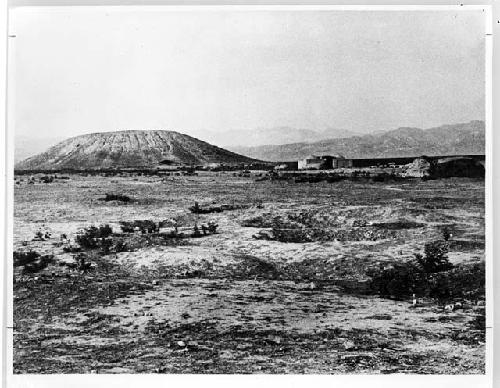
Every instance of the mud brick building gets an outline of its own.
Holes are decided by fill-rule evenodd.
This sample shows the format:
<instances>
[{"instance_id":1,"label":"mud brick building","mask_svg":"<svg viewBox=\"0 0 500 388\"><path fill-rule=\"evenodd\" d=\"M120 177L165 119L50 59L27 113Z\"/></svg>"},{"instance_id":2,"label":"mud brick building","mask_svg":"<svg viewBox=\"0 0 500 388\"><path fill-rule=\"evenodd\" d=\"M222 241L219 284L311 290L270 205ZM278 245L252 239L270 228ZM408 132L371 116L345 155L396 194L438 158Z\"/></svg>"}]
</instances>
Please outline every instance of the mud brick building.
<instances>
[{"instance_id":1,"label":"mud brick building","mask_svg":"<svg viewBox=\"0 0 500 388\"><path fill-rule=\"evenodd\" d=\"M347 159L340 155L328 155L318 156L312 155L298 161L298 169L300 170L315 169L319 170L326 169L349 168L353 166L353 162L352 159Z\"/></svg>"}]
</instances>

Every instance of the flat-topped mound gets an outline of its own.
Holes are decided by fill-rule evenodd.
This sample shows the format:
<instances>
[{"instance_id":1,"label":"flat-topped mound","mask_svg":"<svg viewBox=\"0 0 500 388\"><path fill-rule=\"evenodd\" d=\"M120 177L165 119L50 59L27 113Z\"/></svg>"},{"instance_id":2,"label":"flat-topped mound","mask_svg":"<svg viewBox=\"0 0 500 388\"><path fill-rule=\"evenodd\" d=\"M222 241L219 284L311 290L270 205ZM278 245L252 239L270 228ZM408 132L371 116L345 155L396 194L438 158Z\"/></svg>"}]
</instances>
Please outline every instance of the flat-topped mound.
<instances>
[{"instance_id":1,"label":"flat-topped mound","mask_svg":"<svg viewBox=\"0 0 500 388\"><path fill-rule=\"evenodd\" d=\"M232 164L257 162L257 160L232 152L178 132L158 130L144 131L134 130L136 131L127 131L96 133L74 137L61 142L44 152L24 160L16 164L15 168L20 170L59 169L63 168L76 169L111 168L155 167L165 161L176 164L199 165L214 163Z\"/></svg>"}]
</instances>

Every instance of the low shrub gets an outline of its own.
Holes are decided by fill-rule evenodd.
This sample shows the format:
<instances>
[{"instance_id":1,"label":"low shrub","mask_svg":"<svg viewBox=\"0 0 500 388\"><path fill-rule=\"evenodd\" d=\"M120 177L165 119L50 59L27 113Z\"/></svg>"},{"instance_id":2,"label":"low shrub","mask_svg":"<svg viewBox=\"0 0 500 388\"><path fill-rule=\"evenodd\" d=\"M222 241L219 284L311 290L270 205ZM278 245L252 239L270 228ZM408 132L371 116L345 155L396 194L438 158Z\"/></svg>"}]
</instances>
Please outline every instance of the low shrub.
<instances>
[{"instance_id":1,"label":"low shrub","mask_svg":"<svg viewBox=\"0 0 500 388\"><path fill-rule=\"evenodd\" d=\"M121 194L110 194L106 193L105 196L106 197L102 199L107 202L110 201L131 202L131 198L129 196Z\"/></svg>"},{"instance_id":2,"label":"low shrub","mask_svg":"<svg viewBox=\"0 0 500 388\"><path fill-rule=\"evenodd\" d=\"M159 231L159 225L155 222L151 220L137 220L133 221L120 221L121 228L124 233L134 233L137 227L141 233L153 233Z\"/></svg>"},{"instance_id":3,"label":"low shrub","mask_svg":"<svg viewBox=\"0 0 500 388\"><path fill-rule=\"evenodd\" d=\"M241 222L241 226L246 227L267 228L271 228L273 225L276 219L276 217L272 217L269 213L265 215L261 215L246 219Z\"/></svg>"},{"instance_id":4,"label":"low shrub","mask_svg":"<svg viewBox=\"0 0 500 388\"><path fill-rule=\"evenodd\" d=\"M286 222L278 218L278 219L273 220L272 227L272 232L273 240L280 241L280 242L299 243L310 242L314 241L311 235L307 229L300 224L293 222Z\"/></svg>"},{"instance_id":5,"label":"low shrub","mask_svg":"<svg viewBox=\"0 0 500 388\"><path fill-rule=\"evenodd\" d=\"M126 242L122 240L118 240L115 244L113 250L117 253L129 251L129 248Z\"/></svg>"},{"instance_id":6,"label":"low shrub","mask_svg":"<svg viewBox=\"0 0 500 388\"><path fill-rule=\"evenodd\" d=\"M14 251L13 254L13 262L15 267L23 267L23 272L28 273L32 273L37 272L47 267L53 260L53 255L41 255L34 251Z\"/></svg>"},{"instance_id":7,"label":"low shrub","mask_svg":"<svg viewBox=\"0 0 500 388\"><path fill-rule=\"evenodd\" d=\"M276 279L280 277L280 272L275 264L257 257L250 255L243 254L239 257L240 261L239 263L233 266L229 266L228 269L235 278L244 279L253 278Z\"/></svg>"},{"instance_id":8,"label":"low shrub","mask_svg":"<svg viewBox=\"0 0 500 388\"><path fill-rule=\"evenodd\" d=\"M424 255L418 254L415 255L417 261L420 266L425 273L434 273L451 269L452 265L449 261L447 255L449 247L448 242L441 240L431 242L427 243L424 248Z\"/></svg>"},{"instance_id":9,"label":"low shrub","mask_svg":"<svg viewBox=\"0 0 500 388\"><path fill-rule=\"evenodd\" d=\"M410 296L414 293L421 295L425 291L426 285L426 278L419 265L413 261L403 263L398 263L388 269L380 270L372 270L367 274L372 278L371 283L371 290L380 295L398 298L405 298Z\"/></svg>"},{"instance_id":10,"label":"low shrub","mask_svg":"<svg viewBox=\"0 0 500 388\"><path fill-rule=\"evenodd\" d=\"M91 269L92 267L92 263L86 255L82 253L80 253L75 257L76 263L76 269L80 270L81 271L87 271Z\"/></svg>"},{"instance_id":11,"label":"low shrub","mask_svg":"<svg viewBox=\"0 0 500 388\"><path fill-rule=\"evenodd\" d=\"M451 270L430 274L428 278L428 290L427 295L433 298L445 300L463 298L475 300L482 300L485 296L485 262L462 264L456 266Z\"/></svg>"},{"instance_id":12,"label":"low shrub","mask_svg":"<svg viewBox=\"0 0 500 388\"><path fill-rule=\"evenodd\" d=\"M13 263L15 267L20 266L24 266L31 263L35 262L41 255L35 251L29 250L31 251L14 251L13 254Z\"/></svg>"},{"instance_id":13,"label":"low shrub","mask_svg":"<svg viewBox=\"0 0 500 388\"><path fill-rule=\"evenodd\" d=\"M98 247L102 244L102 240L107 238L112 234L112 230L110 226L106 224L98 227L92 226L88 228L84 229L85 230L77 235L75 240L82 249L93 249Z\"/></svg>"},{"instance_id":14,"label":"low shrub","mask_svg":"<svg viewBox=\"0 0 500 388\"><path fill-rule=\"evenodd\" d=\"M464 264L454 267L447 259L448 246L445 241L440 240L425 244L424 255L416 254L415 259L404 263L398 263L386 269L372 269L368 274L371 278L371 291L381 295L393 297L397 299L410 297L414 293L418 295L441 300L451 300L459 298L466 298L479 299L484 296L485 272L484 263Z\"/></svg>"},{"instance_id":15,"label":"low shrub","mask_svg":"<svg viewBox=\"0 0 500 388\"><path fill-rule=\"evenodd\" d=\"M250 207L250 205L244 204L228 204L204 206L200 206L198 202L195 202L193 206L189 207L189 209L193 214L199 214L220 213L224 211L229 211L243 209Z\"/></svg>"}]
</instances>

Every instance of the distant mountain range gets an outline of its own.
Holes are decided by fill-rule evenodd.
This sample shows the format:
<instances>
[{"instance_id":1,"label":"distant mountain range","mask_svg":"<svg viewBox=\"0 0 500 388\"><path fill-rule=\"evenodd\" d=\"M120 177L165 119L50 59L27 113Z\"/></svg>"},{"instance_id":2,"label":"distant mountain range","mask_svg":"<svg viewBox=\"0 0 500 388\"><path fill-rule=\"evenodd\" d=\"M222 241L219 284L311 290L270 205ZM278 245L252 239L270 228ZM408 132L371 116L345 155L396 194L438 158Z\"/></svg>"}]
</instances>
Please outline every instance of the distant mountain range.
<instances>
[{"instance_id":1,"label":"distant mountain range","mask_svg":"<svg viewBox=\"0 0 500 388\"><path fill-rule=\"evenodd\" d=\"M348 137L359 135L359 133L343 129L329 128L320 131L318 130L304 129L282 126L283 127L261 128L250 130L240 130L219 132L211 131L199 131L193 134L198 138L213 144L217 144L223 147L254 146L269 145L278 145L302 142L314 142L328 139L332 139Z\"/></svg>"},{"instance_id":2,"label":"distant mountain range","mask_svg":"<svg viewBox=\"0 0 500 388\"><path fill-rule=\"evenodd\" d=\"M58 139L30 139L16 136L16 147L15 151L16 169L98 168L115 167L147 167L156 166L163 160L187 164L226 163L249 163L256 160L275 161L288 161L297 160L312 154L341 154L348 158L373 158L468 154L485 154L485 126L483 121L472 121L467 123L448 125L426 129L404 127L393 130L376 132L364 135L353 135L348 131L330 129L322 132L282 127L252 131L219 133L220 140L216 144L229 143L239 144L233 146L229 145L226 149L215 146L191 136L172 131L128 131L108 132L77 136L63 141L45 151L26 159L24 157L46 149ZM315 138L329 135L342 137L313 141ZM307 137L308 141L292 142L294 139ZM266 145L250 146L266 141Z\"/></svg>"},{"instance_id":3,"label":"distant mountain range","mask_svg":"<svg viewBox=\"0 0 500 388\"><path fill-rule=\"evenodd\" d=\"M14 141L14 157L15 163L37 154L45 150L63 140L65 139L61 138L52 137L46 138L39 138L23 136L17 136L16 134Z\"/></svg>"},{"instance_id":4,"label":"distant mountain range","mask_svg":"<svg viewBox=\"0 0 500 388\"><path fill-rule=\"evenodd\" d=\"M163 162L181 164L194 164L223 163L230 164L255 162L255 160L212 145L187 135L172 131L117 131L82 135L65 140L50 148L46 151L17 163L14 168L21 170L41 169L45 170L66 168L75 169L110 168L145 167L157 167Z\"/></svg>"},{"instance_id":5,"label":"distant mountain range","mask_svg":"<svg viewBox=\"0 0 500 388\"><path fill-rule=\"evenodd\" d=\"M273 161L288 161L297 160L312 154L340 154L348 158L370 158L401 157L427 155L484 154L485 150L485 122L476 120L466 123L447 125L426 129L403 127L393 130L364 135L310 142L300 142L289 144L247 147L237 146L228 148L233 151L246 156L262 160Z\"/></svg>"}]
</instances>

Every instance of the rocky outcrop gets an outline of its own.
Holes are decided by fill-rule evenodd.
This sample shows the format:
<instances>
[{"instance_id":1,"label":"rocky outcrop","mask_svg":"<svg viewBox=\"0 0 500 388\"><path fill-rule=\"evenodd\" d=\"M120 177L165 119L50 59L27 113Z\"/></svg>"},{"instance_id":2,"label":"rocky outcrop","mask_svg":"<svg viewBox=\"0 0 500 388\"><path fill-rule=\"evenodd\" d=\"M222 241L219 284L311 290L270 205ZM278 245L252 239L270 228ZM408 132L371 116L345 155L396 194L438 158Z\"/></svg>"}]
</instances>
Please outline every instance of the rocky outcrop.
<instances>
[{"instance_id":1,"label":"rocky outcrop","mask_svg":"<svg viewBox=\"0 0 500 388\"><path fill-rule=\"evenodd\" d=\"M451 177L485 177L485 169L482 163L472 158L462 157L453 157L451 158L447 158L439 159L436 163L433 170L433 175L440 178Z\"/></svg>"},{"instance_id":2,"label":"rocky outcrop","mask_svg":"<svg viewBox=\"0 0 500 388\"><path fill-rule=\"evenodd\" d=\"M405 166L404 177L432 178L463 177L475 177L479 178L485 176L485 169L482 162L470 157L453 157L434 160L425 156L422 156Z\"/></svg>"}]
</instances>

